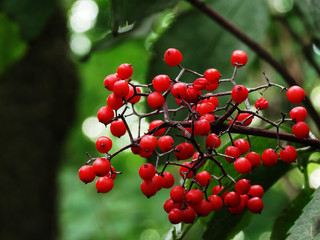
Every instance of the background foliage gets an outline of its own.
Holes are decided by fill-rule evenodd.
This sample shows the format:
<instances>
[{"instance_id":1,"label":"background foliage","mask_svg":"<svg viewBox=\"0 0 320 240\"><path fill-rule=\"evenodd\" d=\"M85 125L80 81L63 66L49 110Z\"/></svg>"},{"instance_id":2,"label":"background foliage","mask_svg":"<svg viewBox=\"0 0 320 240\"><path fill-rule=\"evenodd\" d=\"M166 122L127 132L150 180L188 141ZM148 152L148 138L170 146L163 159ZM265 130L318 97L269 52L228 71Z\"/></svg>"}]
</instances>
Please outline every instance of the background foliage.
<instances>
[{"instance_id":1,"label":"background foliage","mask_svg":"<svg viewBox=\"0 0 320 240\"><path fill-rule=\"evenodd\" d=\"M106 195L96 194L94 186L82 184L78 179L78 170L86 161L86 152L99 157L94 145L95 138L109 133L95 120L97 110L104 105L109 92L102 86L104 77L114 72L122 62L132 63L134 70L133 80L140 83L149 83L155 75L163 73L173 77L177 75L178 69L167 67L163 60L163 52L170 47L178 48L183 54L183 66L201 72L210 67L217 68L224 78L231 76L233 69L230 63L230 55L237 48L247 52L249 60L246 68L240 70L237 81L251 88L264 83L263 72L274 82L287 86L286 80L254 51L247 45L186 1L162 0L151 1L125 0L96 1L90 0L70 0L52 1L24 0L20 1L2 0L0 4L0 77L4 80L9 71L17 70L28 54L35 54L32 47L42 41L41 36L49 27L49 23L57 11L61 13L67 33L66 38L72 51L65 50L75 70L78 81L66 94L76 91L73 97L76 103L70 107L75 111L74 118L63 115L56 116L68 122L69 131L66 138L59 140L61 147L57 149L61 163L55 171L58 187L57 191L49 187L48 191L54 193L48 198L56 198L59 239L153 239L172 238L171 227L162 205L169 195L169 190L163 190L148 200L140 192L140 180L137 173L139 166L146 160L125 152L115 159L114 166L124 173L116 178L114 190ZM237 217L223 210L198 221L187 231L183 225L181 230L186 232L185 239L198 239L200 235L205 239L278 239L309 239L310 232L299 229L314 229L312 238L319 238L319 216L318 211L319 191L314 192L320 183L318 169L320 154L312 149L307 149L299 154L301 158L291 167L280 163L271 168L260 167L252 176L253 181L261 184L268 190L263 198L265 208L261 216L245 212ZM317 0L263 0L259 1L241 0L211 0L205 2L260 44L287 70L306 91L319 115L320 107L320 86L319 82L320 68L320 6ZM266 116L278 120L280 111L287 112L293 106L283 100L285 96L270 88L265 95L272 107ZM257 138L252 140L255 152L260 152L268 145L277 144L273 140ZM320 136L316 122L309 115L307 122L316 137ZM42 54L51 55L57 50L49 45ZM124 142L111 137L115 148L122 146ZM68 105L61 103L58 108L68 110ZM40 163L50 167L50 162L40 159ZM148 108L142 102L139 107L143 111ZM18 169L19 159L13 163ZM177 169L171 168L174 173L178 177ZM14 108L3 114L10 115ZM180 230L177 226L175 231L179 234ZM6 89L4 83L1 92ZM309 160L316 163L309 164Z\"/></svg>"}]
</instances>

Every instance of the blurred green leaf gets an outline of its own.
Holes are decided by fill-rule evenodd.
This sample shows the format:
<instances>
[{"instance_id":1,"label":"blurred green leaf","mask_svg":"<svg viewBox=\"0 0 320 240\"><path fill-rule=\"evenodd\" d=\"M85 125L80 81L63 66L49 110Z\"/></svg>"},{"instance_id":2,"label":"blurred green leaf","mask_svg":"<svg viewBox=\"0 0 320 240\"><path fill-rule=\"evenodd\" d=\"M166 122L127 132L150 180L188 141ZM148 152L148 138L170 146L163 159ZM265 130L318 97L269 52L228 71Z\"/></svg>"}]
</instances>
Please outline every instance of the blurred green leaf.
<instances>
[{"instance_id":1,"label":"blurred green leaf","mask_svg":"<svg viewBox=\"0 0 320 240\"><path fill-rule=\"evenodd\" d=\"M298 196L283 210L282 214L278 217L274 223L271 239L277 240L278 239L285 239L288 235L288 231L292 225L293 225L297 218L301 215L302 211L306 204L308 204L315 190L311 189L302 189Z\"/></svg>"},{"instance_id":2,"label":"blurred green leaf","mask_svg":"<svg viewBox=\"0 0 320 240\"><path fill-rule=\"evenodd\" d=\"M289 240L312 239L319 239L320 237L320 207L319 209L320 203L320 188L318 188L315 192L313 198L310 202L304 209L302 214L298 219L293 226L289 231L290 234L287 239Z\"/></svg>"},{"instance_id":3,"label":"blurred green leaf","mask_svg":"<svg viewBox=\"0 0 320 240\"><path fill-rule=\"evenodd\" d=\"M29 41L37 37L45 26L47 22L53 13L56 5L56 0L45 0L47 1L39 0L2 0L0 3L0 9L5 12L8 16L18 24L20 28L21 37L25 40Z\"/></svg>"},{"instance_id":4,"label":"blurred green leaf","mask_svg":"<svg viewBox=\"0 0 320 240\"><path fill-rule=\"evenodd\" d=\"M7 18L7 16L2 13L0 13L0 46L2 46L0 49L0 74L4 72L4 70L8 67L13 63L22 57L26 51L27 47L26 44L21 38L19 34L19 28L17 24L11 21Z\"/></svg>"}]
</instances>

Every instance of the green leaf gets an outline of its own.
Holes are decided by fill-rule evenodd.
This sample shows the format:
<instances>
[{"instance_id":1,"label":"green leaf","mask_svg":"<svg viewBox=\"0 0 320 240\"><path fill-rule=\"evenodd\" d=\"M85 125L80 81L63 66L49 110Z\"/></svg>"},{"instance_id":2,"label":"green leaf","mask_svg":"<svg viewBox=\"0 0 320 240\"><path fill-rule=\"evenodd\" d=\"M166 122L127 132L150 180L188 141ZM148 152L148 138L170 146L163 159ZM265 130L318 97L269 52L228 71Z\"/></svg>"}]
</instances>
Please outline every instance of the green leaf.
<instances>
[{"instance_id":1,"label":"green leaf","mask_svg":"<svg viewBox=\"0 0 320 240\"><path fill-rule=\"evenodd\" d=\"M9 20L7 16L2 13L0 13L0 46L4 46L0 48L0 74L4 72L6 68L7 68L12 64L23 56L26 51L27 47L25 42L23 42L19 34L19 28L17 24Z\"/></svg>"},{"instance_id":2,"label":"green leaf","mask_svg":"<svg viewBox=\"0 0 320 240\"><path fill-rule=\"evenodd\" d=\"M290 234L287 239L288 240L313 239L320 239L320 207L319 209L320 203L320 188L318 188L314 194L313 198L310 202L305 208L302 214L298 219L293 226L289 231Z\"/></svg>"},{"instance_id":3,"label":"green leaf","mask_svg":"<svg viewBox=\"0 0 320 240\"><path fill-rule=\"evenodd\" d=\"M315 190L311 189L302 189L301 191L295 199L283 210L282 214L278 217L274 223L271 239L277 240L278 239L285 239L288 235L287 233L290 228L294 223L299 216L301 215L302 211L306 204L308 204Z\"/></svg>"},{"instance_id":4,"label":"green leaf","mask_svg":"<svg viewBox=\"0 0 320 240\"><path fill-rule=\"evenodd\" d=\"M45 0L47 1L40 0L2 0L0 3L0 9L5 12L8 16L18 24L20 28L21 37L25 40L29 41L37 37L45 26L47 22L52 15L56 5L56 0Z\"/></svg>"}]
</instances>

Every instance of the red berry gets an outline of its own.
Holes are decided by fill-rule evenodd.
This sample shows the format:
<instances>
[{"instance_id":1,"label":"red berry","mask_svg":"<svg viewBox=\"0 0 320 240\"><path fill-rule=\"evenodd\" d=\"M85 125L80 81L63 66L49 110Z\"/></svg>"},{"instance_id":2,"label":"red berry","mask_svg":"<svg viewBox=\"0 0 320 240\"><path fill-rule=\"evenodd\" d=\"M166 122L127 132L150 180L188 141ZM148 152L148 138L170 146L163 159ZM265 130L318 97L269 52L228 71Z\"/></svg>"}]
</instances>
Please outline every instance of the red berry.
<instances>
[{"instance_id":1,"label":"red berry","mask_svg":"<svg viewBox=\"0 0 320 240\"><path fill-rule=\"evenodd\" d=\"M149 95L147 98L148 105L153 109L155 110L159 109L163 106L164 102L164 99L161 93L157 92L154 92L150 94Z\"/></svg>"},{"instance_id":2,"label":"red berry","mask_svg":"<svg viewBox=\"0 0 320 240\"><path fill-rule=\"evenodd\" d=\"M203 171L199 172L196 176L196 181L202 186L208 186L206 185L210 184L211 180L211 176L209 172L205 171Z\"/></svg>"},{"instance_id":3,"label":"red berry","mask_svg":"<svg viewBox=\"0 0 320 240\"><path fill-rule=\"evenodd\" d=\"M236 124L240 124L246 126L250 125L253 119L253 116L251 114L247 113L240 113L236 119ZM241 122L244 121L243 123Z\"/></svg>"},{"instance_id":4,"label":"red berry","mask_svg":"<svg viewBox=\"0 0 320 240\"><path fill-rule=\"evenodd\" d=\"M235 188L236 193L240 194L241 195L247 194L249 192L251 185L249 180L245 179L241 179L236 183Z\"/></svg>"},{"instance_id":5,"label":"red berry","mask_svg":"<svg viewBox=\"0 0 320 240\"><path fill-rule=\"evenodd\" d=\"M211 128L210 123L206 120L199 120L195 122L194 127L194 133L197 135L204 136L208 135L208 134L211 130Z\"/></svg>"},{"instance_id":6,"label":"red berry","mask_svg":"<svg viewBox=\"0 0 320 240\"><path fill-rule=\"evenodd\" d=\"M250 195L252 197L257 197L262 198L262 197L264 194L264 190L262 186L258 185L252 185L250 188L249 193L248 191L248 195Z\"/></svg>"},{"instance_id":7,"label":"red berry","mask_svg":"<svg viewBox=\"0 0 320 240\"><path fill-rule=\"evenodd\" d=\"M174 184L174 179L173 175L169 172L163 172L163 173L162 177L161 175L159 175L161 180L161 187L164 188L171 188Z\"/></svg>"},{"instance_id":8,"label":"red berry","mask_svg":"<svg viewBox=\"0 0 320 240\"><path fill-rule=\"evenodd\" d=\"M304 121L307 115L307 110L303 107L299 106L294 108L290 111L290 115L291 119L295 120L297 122Z\"/></svg>"},{"instance_id":9,"label":"red berry","mask_svg":"<svg viewBox=\"0 0 320 240\"><path fill-rule=\"evenodd\" d=\"M153 165L149 163L146 163L142 165L139 169L139 176L144 180L149 180L153 178L155 174L155 169Z\"/></svg>"},{"instance_id":10,"label":"red berry","mask_svg":"<svg viewBox=\"0 0 320 240\"><path fill-rule=\"evenodd\" d=\"M277 151L276 153L273 149L269 148L270 149L266 149L262 154L261 159L264 165L269 166L269 167L275 165L277 162L279 157Z\"/></svg>"},{"instance_id":11,"label":"red berry","mask_svg":"<svg viewBox=\"0 0 320 240\"><path fill-rule=\"evenodd\" d=\"M79 170L79 177L82 182L87 183L91 182L95 179L96 175L94 171L92 166L88 165L86 165L82 166Z\"/></svg>"},{"instance_id":12,"label":"red berry","mask_svg":"<svg viewBox=\"0 0 320 240\"><path fill-rule=\"evenodd\" d=\"M113 180L111 178L104 176L103 177L99 177L96 183L96 188L99 194L100 193L106 193L113 189L114 184Z\"/></svg>"},{"instance_id":13,"label":"red berry","mask_svg":"<svg viewBox=\"0 0 320 240\"><path fill-rule=\"evenodd\" d=\"M293 103L295 104L299 104L300 103L304 100L305 96L305 92L301 87L297 86L291 86L287 91L286 95L288 100Z\"/></svg>"},{"instance_id":14,"label":"red berry","mask_svg":"<svg viewBox=\"0 0 320 240\"><path fill-rule=\"evenodd\" d=\"M255 168L259 167L261 163L261 160L260 155L255 152L250 152L246 154L245 158L247 158L250 162L252 166L252 169Z\"/></svg>"},{"instance_id":15,"label":"red berry","mask_svg":"<svg viewBox=\"0 0 320 240\"><path fill-rule=\"evenodd\" d=\"M116 81L117 82L119 80L118 76L115 72L115 74L108 75L104 80L104 84L105 88L106 88L110 91L113 91L113 87Z\"/></svg>"},{"instance_id":16,"label":"red berry","mask_svg":"<svg viewBox=\"0 0 320 240\"><path fill-rule=\"evenodd\" d=\"M140 93L141 93L141 92L140 88L136 87L135 86L136 92L135 94L134 86L133 88L130 84L129 86L129 91L126 97L126 99L128 102L133 104L139 102L139 101L141 97L142 96L136 94Z\"/></svg>"},{"instance_id":17,"label":"red berry","mask_svg":"<svg viewBox=\"0 0 320 240\"><path fill-rule=\"evenodd\" d=\"M147 152L152 151L154 151L156 149L157 145L157 141L156 137L155 137L152 135L145 135L143 136L142 136L139 144L143 150Z\"/></svg>"},{"instance_id":18,"label":"red berry","mask_svg":"<svg viewBox=\"0 0 320 240\"><path fill-rule=\"evenodd\" d=\"M231 95L233 101L237 103L241 103L246 100L248 96L248 92L247 88L241 85L237 85L233 87Z\"/></svg>"},{"instance_id":19,"label":"red berry","mask_svg":"<svg viewBox=\"0 0 320 240\"><path fill-rule=\"evenodd\" d=\"M160 75L156 76L153 80L153 86L156 91L161 92L167 91L170 88L171 84L171 79L166 75Z\"/></svg>"},{"instance_id":20,"label":"red berry","mask_svg":"<svg viewBox=\"0 0 320 240\"><path fill-rule=\"evenodd\" d=\"M292 130L294 135L298 138L304 138L308 137L309 133L309 129L308 125L304 122L297 122L297 123L293 125Z\"/></svg>"},{"instance_id":21,"label":"red berry","mask_svg":"<svg viewBox=\"0 0 320 240\"><path fill-rule=\"evenodd\" d=\"M112 140L110 138L103 136L101 137L99 137L96 141L96 146L97 150L101 153L105 153L109 152L110 148L111 150L112 144Z\"/></svg>"},{"instance_id":22,"label":"red berry","mask_svg":"<svg viewBox=\"0 0 320 240\"><path fill-rule=\"evenodd\" d=\"M174 141L172 137L168 135L164 135L166 136L161 136L158 140L158 145L161 151L164 152L171 151L169 150L173 149Z\"/></svg>"},{"instance_id":23,"label":"red berry","mask_svg":"<svg viewBox=\"0 0 320 240\"><path fill-rule=\"evenodd\" d=\"M182 220L182 210L175 208L174 208L169 212L168 217L169 221L173 224L177 224L181 222Z\"/></svg>"},{"instance_id":24,"label":"red berry","mask_svg":"<svg viewBox=\"0 0 320 240\"><path fill-rule=\"evenodd\" d=\"M229 156L230 157L225 157L226 160L231 163L232 162L233 162L238 158L239 158L241 154L240 155L240 151L239 148L238 148L234 146L228 146L225 151L225 155Z\"/></svg>"},{"instance_id":25,"label":"red berry","mask_svg":"<svg viewBox=\"0 0 320 240\"><path fill-rule=\"evenodd\" d=\"M117 70L117 75L118 73L119 78L123 79L127 79L131 77L133 73L133 69L131 64L124 63L119 66Z\"/></svg>"},{"instance_id":26,"label":"red berry","mask_svg":"<svg viewBox=\"0 0 320 240\"><path fill-rule=\"evenodd\" d=\"M110 130L112 135L114 136L119 137L123 136L126 132L126 127L124 123L121 119L118 119L114 121L110 124Z\"/></svg>"},{"instance_id":27,"label":"red berry","mask_svg":"<svg viewBox=\"0 0 320 240\"><path fill-rule=\"evenodd\" d=\"M209 122L211 122L215 121L215 118L213 114L204 114L206 115L202 115L199 119L200 120L205 120Z\"/></svg>"},{"instance_id":28,"label":"red berry","mask_svg":"<svg viewBox=\"0 0 320 240\"><path fill-rule=\"evenodd\" d=\"M107 99L107 104L111 109L116 110L120 108L123 104L123 99L121 98L117 98L114 93L113 93L109 95Z\"/></svg>"},{"instance_id":29,"label":"red berry","mask_svg":"<svg viewBox=\"0 0 320 240\"><path fill-rule=\"evenodd\" d=\"M297 157L297 153L295 148L289 145L288 145L286 146L285 147L285 148L280 150L280 159L285 162L287 163L291 163L295 161Z\"/></svg>"},{"instance_id":30,"label":"red berry","mask_svg":"<svg viewBox=\"0 0 320 240\"><path fill-rule=\"evenodd\" d=\"M211 203L213 212L214 211L216 211L222 208L223 204L223 202L222 198L217 195L210 195L208 198L208 199Z\"/></svg>"},{"instance_id":31,"label":"red berry","mask_svg":"<svg viewBox=\"0 0 320 240\"><path fill-rule=\"evenodd\" d=\"M206 139L206 146L210 148L216 148L220 146L221 145L221 141L219 137L216 134L212 133L208 135Z\"/></svg>"},{"instance_id":32,"label":"red berry","mask_svg":"<svg viewBox=\"0 0 320 240\"><path fill-rule=\"evenodd\" d=\"M268 107L268 101L264 98L262 97L258 99L255 103L255 108L257 109L264 110L262 109L267 109Z\"/></svg>"},{"instance_id":33,"label":"red berry","mask_svg":"<svg viewBox=\"0 0 320 240\"><path fill-rule=\"evenodd\" d=\"M185 196L185 191L187 190L181 186L176 186L172 188L170 192L170 197L175 203L180 202L182 202Z\"/></svg>"},{"instance_id":34,"label":"red berry","mask_svg":"<svg viewBox=\"0 0 320 240\"><path fill-rule=\"evenodd\" d=\"M241 198L239 194L233 191L232 191L228 193L227 193L224 198L224 202L225 206L233 208L233 207L237 207L240 203L241 202Z\"/></svg>"},{"instance_id":35,"label":"red berry","mask_svg":"<svg viewBox=\"0 0 320 240\"><path fill-rule=\"evenodd\" d=\"M207 69L204 74L205 79L209 82L207 83L214 84L218 83L221 76L221 75L218 70L211 68L209 69Z\"/></svg>"},{"instance_id":36,"label":"red berry","mask_svg":"<svg viewBox=\"0 0 320 240\"><path fill-rule=\"evenodd\" d=\"M204 102L202 103L197 105L197 107L196 111L201 114L205 114L214 113L215 107L211 102Z\"/></svg>"},{"instance_id":37,"label":"red berry","mask_svg":"<svg viewBox=\"0 0 320 240\"><path fill-rule=\"evenodd\" d=\"M213 96L211 97L210 97L206 99L203 100L202 103L206 102L210 102L211 103L216 107L220 106L219 105L219 102L217 97ZM209 96L208 94L210 93L208 93L203 96Z\"/></svg>"},{"instance_id":38,"label":"red berry","mask_svg":"<svg viewBox=\"0 0 320 240\"><path fill-rule=\"evenodd\" d=\"M205 78L199 78L197 79L193 82L193 84L194 88L199 91L204 90L206 86L207 85L208 85L207 79Z\"/></svg>"},{"instance_id":39,"label":"red berry","mask_svg":"<svg viewBox=\"0 0 320 240\"><path fill-rule=\"evenodd\" d=\"M177 98L181 97L179 98L185 98L186 94L187 88L185 84L181 82L180 82L173 84L173 86L171 88L171 93L173 97Z\"/></svg>"},{"instance_id":40,"label":"red berry","mask_svg":"<svg viewBox=\"0 0 320 240\"><path fill-rule=\"evenodd\" d=\"M249 143L244 139L240 138L241 139L238 139L234 141L234 145L239 148L240 152L241 155L247 153L249 151L250 147Z\"/></svg>"},{"instance_id":41,"label":"red berry","mask_svg":"<svg viewBox=\"0 0 320 240\"><path fill-rule=\"evenodd\" d=\"M119 98L126 97L128 95L129 91L129 86L127 82L123 80L120 80L116 82L115 83L113 87L113 90L115 97Z\"/></svg>"},{"instance_id":42,"label":"red berry","mask_svg":"<svg viewBox=\"0 0 320 240\"><path fill-rule=\"evenodd\" d=\"M207 84L205 90L209 91L213 91L217 89L219 85L218 83L214 83L214 84L209 83L208 86Z\"/></svg>"},{"instance_id":43,"label":"red berry","mask_svg":"<svg viewBox=\"0 0 320 240\"><path fill-rule=\"evenodd\" d=\"M199 203L200 203L203 198L203 192L198 189L191 189L190 191L186 193L186 200L189 204L194 205L198 204Z\"/></svg>"},{"instance_id":44,"label":"red berry","mask_svg":"<svg viewBox=\"0 0 320 240\"><path fill-rule=\"evenodd\" d=\"M205 200L201 200L201 202L199 204L192 206L196 212L198 216L204 217L208 215L209 215L212 210L212 206L211 202Z\"/></svg>"},{"instance_id":45,"label":"red berry","mask_svg":"<svg viewBox=\"0 0 320 240\"><path fill-rule=\"evenodd\" d=\"M112 109L113 108L107 107L109 106L105 106L100 108L97 114L97 117L99 121L100 122L104 124L108 124L114 117L114 113Z\"/></svg>"},{"instance_id":46,"label":"red berry","mask_svg":"<svg viewBox=\"0 0 320 240\"><path fill-rule=\"evenodd\" d=\"M241 67L245 65L248 59L247 55L244 51L240 50L236 50L232 53L231 58L231 62L233 66L236 66Z\"/></svg>"},{"instance_id":47,"label":"red berry","mask_svg":"<svg viewBox=\"0 0 320 240\"><path fill-rule=\"evenodd\" d=\"M168 214L172 209L176 208L178 209L182 207L183 203L174 203L172 199L170 198L164 203L163 207L164 209Z\"/></svg>"},{"instance_id":48,"label":"red berry","mask_svg":"<svg viewBox=\"0 0 320 240\"><path fill-rule=\"evenodd\" d=\"M253 213L261 213L261 210L262 212L264 206L262 200L260 198L256 197L252 198L247 201L247 206L249 210Z\"/></svg>"},{"instance_id":49,"label":"red berry","mask_svg":"<svg viewBox=\"0 0 320 240\"><path fill-rule=\"evenodd\" d=\"M249 173L250 172L252 168L251 164L249 160L243 157L239 157L241 158L236 159L234 163L235 170L241 174Z\"/></svg>"},{"instance_id":50,"label":"red berry","mask_svg":"<svg viewBox=\"0 0 320 240\"><path fill-rule=\"evenodd\" d=\"M196 103L198 100L198 96L201 95L201 92L199 92L192 86L188 86L186 90L186 94L183 98L186 102L191 103Z\"/></svg>"},{"instance_id":51,"label":"red berry","mask_svg":"<svg viewBox=\"0 0 320 240\"><path fill-rule=\"evenodd\" d=\"M194 172L189 170L191 169L193 165L189 162L184 162L183 165L185 166L180 166L179 171L181 177L182 177L186 176L184 175L187 174L187 178L189 179L192 178L193 174L193 173Z\"/></svg>"},{"instance_id":52,"label":"red berry","mask_svg":"<svg viewBox=\"0 0 320 240\"><path fill-rule=\"evenodd\" d=\"M111 166L110 161L104 158L97 158L94 162L92 166L94 171L97 176L106 176L109 172L111 168Z\"/></svg>"},{"instance_id":53,"label":"red berry","mask_svg":"<svg viewBox=\"0 0 320 240\"><path fill-rule=\"evenodd\" d=\"M238 214L242 213L243 210L246 205L248 198L248 196L246 195L241 195L240 198L241 196L241 201L239 205L235 207L231 208L230 206L228 209L229 211L234 214Z\"/></svg>"},{"instance_id":54,"label":"red berry","mask_svg":"<svg viewBox=\"0 0 320 240\"><path fill-rule=\"evenodd\" d=\"M156 128L160 126L162 123L163 125L163 121L159 120L155 120L150 123L148 131L152 131L151 130ZM165 128L162 128L158 130L152 135L156 136L160 136L164 134L165 130Z\"/></svg>"},{"instance_id":55,"label":"red berry","mask_svg":"<svg viewBox=\"0 0 320 240\"><path fill-rule=\"evenodd\" d=\"M186 208L181 210L182 214L182 220L180 220L184 223L188 224L193 223L193 222L196 217L196 213L192 207L188 207Z\"/></svg>"},{"instance_id":56,"label":"red berry","mask_svg":"<svg viewBox=\"0 0 320 240\"><path fill-rule=\"evenodd\" d=\"M218 195L224 188L224 186L220 186L218 185L212 188L212 195ZM222 192L221 198L223 199L227 193L226 190L223 194Z\"/></svg>"},{"instance_id":57,"label":"red berry","mask_svg":"<svg viewBox=\"0 0 320 240\"><path fill-rule=\"evenodd\" d=\"M194 148L192 144L185 142L183 143L181 143L176 146L174 154L178 160L185 160L192 157L194 152Z\"/></svg>"},{"instance_id":58,"label":"red berry","mask_svg":"<svg viewBox=\"0 0 320 240\"><path fill-rule=\"evenodd\" d=\"M181 52L179 50L172 48L168 48L170 49L167 49L164 55L164 59L167 65L170 66L174 66L179 65L183 58Z\"/></svg>"},{"instance_id":59,"label":"red berry","mask_svg":"<svg viewBox=\"0 0 320 240\"><path fill-rule=\"evenodd\" d=\"M138 153L140 157L147 158L149 158L153 153L153 151L145 151L144 149L140 149L142 150Z\"/></svg>"},{"instance_id":60,"label":"red berry","mask_svg":"<svg viewBox=\"0 0 320 240\"><path fill-rule=\"evenodd\" d=\"M141 186L141 192L148 198L149 198L154 195L155 195L158 190L158 186L157 186L156 182L155 182L152 180L143 180L143 183L142 181L140 188Z\"/></svg>"}]
</instances>

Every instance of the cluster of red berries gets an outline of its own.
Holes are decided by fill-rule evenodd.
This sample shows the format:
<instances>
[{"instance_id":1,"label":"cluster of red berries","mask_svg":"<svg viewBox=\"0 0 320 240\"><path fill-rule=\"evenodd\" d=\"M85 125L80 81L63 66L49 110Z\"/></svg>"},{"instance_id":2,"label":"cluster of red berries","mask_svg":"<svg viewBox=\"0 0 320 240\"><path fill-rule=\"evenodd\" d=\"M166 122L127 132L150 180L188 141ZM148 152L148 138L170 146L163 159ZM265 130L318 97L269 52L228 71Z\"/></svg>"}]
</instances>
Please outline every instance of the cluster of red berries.
<instances>
[{"instance_id":1,"label":"cluster of red berries","mask_svg":"<svg viewBox=\"0 0 320 240\"><path fill-rule=\"evenodd\" d=\"M181 69L175 80L164 74L156 76L149 85L132 84L131 78L133 73L132 65L124 63L119 66L116 73L109 75L104 79L104 87L112 92L107 99L107 105L100 108L96 116L100 122L110 127L110 131L113 136L121 137L127 133L130 139L130 143L111 154L112 142L109 137L103 136L97 139L96 147L99 152L107 155L102 158L90 158L86 164L80 168L79 177L85 183L92 182L97 175L96 187L98 192L105 193L113 189L113 179L121 172L116 172L110 163L113 157L125 150L130 148L132 152L144 158L155 157L155 165L148 163L143 163L139 170L139 174L142 180L141 187L142 193L149 198L163 188L171 188L170 197L164 204L164 209L168 214L170 222L174 224L181 222L192 223L197 216L207 216L210 212L219 210L224 206L228 208L231 213L240 214L246 206L252 213L260 213L263 209L263 203L261 198L265 192L260 185L251 185L250 181L246 179L235 180L226 171L222 164L232 164L239 174L247 174L262 164L266 166L272 166L276 164L279 158L286 163L293 163L297 157L297 152L292 145L280 146L279 125L286 123L293 124L292 130L296 138L306 138L309 134L309 128L304 121L307 114L306 109L300 106L293 108L290 112L290 119L286 119L283 113L280 122L274 122L262 116L259 112L268 108L268 102L263 96L255 101L255 110L251 109L248 98L249 93L272 87L279 87L282 91L286 90L288 100L295 104L301 103L305 96L304 90L298 86L293 86L288 89L277 84L271 83L265 75L268 84L249 89L242 85L237 84L235 80L237 69L244 66L247 61L247 54L240 50L234 51L231 56L231 62L235 69L230 79L221 79L221 75L217 69L212 68L205 70L204 75L185 68L180 65L183 58L179 50L171 48L164 53L164 60L168 66L177 66ZM249 126L256 116L277 129L273 136L278 142L276 149L269 148L262 152L261 157L258 152L253 152L249 137L252 133ZM135 104L140 101L141 97L146 97L149 106L153 111L143 114L136 112ZM135 138L125 117L134 115L139 118L138 134ZM141 119L159 115L163 118L151 122L147 132L141 136ZM166 170L169 165L178 166L182 184L174 186L176 177ZM217 176L203 169L208 161L214 163L222 174ZM232 134L235 127L242 127L248 137L234 139ZM218 152L221 143L221 139L224 135L230 138L231 144L225 148L224 153ZM230 83L234 86L231 91L212 93L223 83ZM186 71L196 77L192 83L186 83L180 80ZM220 108L218 99L222 96L230 96L229 100ZM168 104L170 94L178 106L173 109L169 109ZM175 119L179 111L187 112L183 119ZM198 138L205 137L205 145L198 144ZM208 196L208 189L213 181L212 194ZM243 104L246 109L240 109ZM174 140L173 135L177 136Z\"/></svg>"}]
</instances>

